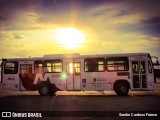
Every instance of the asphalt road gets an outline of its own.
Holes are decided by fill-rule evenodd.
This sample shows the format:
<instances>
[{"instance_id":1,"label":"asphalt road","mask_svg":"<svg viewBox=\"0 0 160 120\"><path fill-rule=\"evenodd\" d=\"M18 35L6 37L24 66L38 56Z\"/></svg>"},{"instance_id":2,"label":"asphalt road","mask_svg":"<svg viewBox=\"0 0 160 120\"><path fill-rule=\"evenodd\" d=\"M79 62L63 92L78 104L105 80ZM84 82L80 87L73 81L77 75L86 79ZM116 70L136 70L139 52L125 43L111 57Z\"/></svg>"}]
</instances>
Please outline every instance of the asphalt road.
<instances>
[{"instance_id":1,"label":"asphalt road","mask_svg":"<svg viewBox=\"0 0 160 120\"><path fill-rule=\"evenodd\" d=\"M127 113L131 115L132 112L142 114L144 111L146 115L147 112L152 113L159 115L160 111L160 93L159 91L147 92L130 92L128 96L118 96L113 92L58 92L56 96L39 96L37 92L19 92L5 91L1 91L0 98L0 108L1 112L5 111L20 112L20 113L24 111L27 112L40 112L42 113L42 117L47 116L45 119L58 119L62 120L67 119L82 119L86 120L99 119L117 119L121 112L122 114ZM134 119L146 119L146 117L129 117L129 118ZM158 119L158 117L153 117L153 116L149 118L152 119ZM128 119L128 117L124 117L126 118Z\"/></svg>"},{"instance_id":2,"label":"asphalt road","mask_svg":"<svg viewBox=\"0 0 160 120\"><path fill-rule=\"evenodd\" d=\"M0 101L1 110L5 110L14 111L14 110L19 111L151 111L160 110L160 95L131 95L123 97L118 96L114 95L65 95L49 96L29 95L18 95L16 96L6 96L1 98Z\"/></svg>"}]
</instances>

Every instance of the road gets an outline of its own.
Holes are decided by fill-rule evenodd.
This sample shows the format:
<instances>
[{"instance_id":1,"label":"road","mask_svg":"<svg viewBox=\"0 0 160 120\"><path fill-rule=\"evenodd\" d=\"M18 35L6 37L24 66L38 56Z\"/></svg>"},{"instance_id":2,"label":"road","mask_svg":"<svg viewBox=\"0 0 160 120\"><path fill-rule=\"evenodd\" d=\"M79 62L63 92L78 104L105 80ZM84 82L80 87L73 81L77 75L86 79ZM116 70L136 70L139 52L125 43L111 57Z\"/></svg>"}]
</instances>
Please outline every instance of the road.
<instances>
[{"instance_id":1,"label":"road","mask_svg":"<svg viewBox=\"0 0 160 120\"><path fill-rule=\"evenodd\" d=\"M1 91L0 103L0 107L1 111L6 111L19 112L26 111L31 112L29 111L36 112L43 112L42 117L44 117L47 113L49 117L44 119L51 119L51 117L62 120L63 118L68 119L75 119L75 117L79 119L91 120L92 119L110 119L116 119L120 112L121 113L127 113L134 112L138 113L145 112L152 112L159 115L160 111L160 93L159 91L145 92L130 92L128 96L118 96L113 92L79 92L58 92L57 95L53 96L39 96L37 92L25 92ZM158 117L153 117L150 119L158 119ZM135 119L140 118L138 117L134 117ZM115 115L117 117L112 117ZM44 112L47 111L48 113Z\"/></svg>"},{"instance_id":2,"label":"road","mask_svg":"<svg viewBox=\"0 0 160 120\"><path fill-rule=\"evenodd\" d=\"M145 95L147 94L142 95L138 94L137 95L131 94L128 96L119 96L112 94L97 94L91 93L93 94L88 93L88 95L77 95L74 91L74 95L70 93L66 95L46 96L33 95L16 95L1 97L0 102L1 110L8 110L15 111L13 110L23 111L21 110L28 111L152 111L160 109L160 95L158 94L153 94Z\"/></svg>"}]
</instances>

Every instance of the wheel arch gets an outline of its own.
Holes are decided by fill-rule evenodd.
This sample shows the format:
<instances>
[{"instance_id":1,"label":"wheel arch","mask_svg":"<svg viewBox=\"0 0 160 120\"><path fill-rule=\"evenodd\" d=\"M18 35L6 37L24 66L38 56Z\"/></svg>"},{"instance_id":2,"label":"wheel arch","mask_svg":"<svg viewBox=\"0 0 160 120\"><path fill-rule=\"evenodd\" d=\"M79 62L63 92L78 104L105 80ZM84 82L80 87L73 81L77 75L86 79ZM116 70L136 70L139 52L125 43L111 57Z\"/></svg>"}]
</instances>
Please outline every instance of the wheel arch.
<instances>
[{"instance_id":1,"label":"wheel arch","mask_svg":"<svg viewBox=\"0 0 160 120\"><path fill-rule=\"evenodd\" d=\"M39 78L37 83L38 85L39 86L44 83L46 83L50 85L51 85L51 83L49 79L48 77L47 80L40 80Z\"/></svg>"}]
</instances>

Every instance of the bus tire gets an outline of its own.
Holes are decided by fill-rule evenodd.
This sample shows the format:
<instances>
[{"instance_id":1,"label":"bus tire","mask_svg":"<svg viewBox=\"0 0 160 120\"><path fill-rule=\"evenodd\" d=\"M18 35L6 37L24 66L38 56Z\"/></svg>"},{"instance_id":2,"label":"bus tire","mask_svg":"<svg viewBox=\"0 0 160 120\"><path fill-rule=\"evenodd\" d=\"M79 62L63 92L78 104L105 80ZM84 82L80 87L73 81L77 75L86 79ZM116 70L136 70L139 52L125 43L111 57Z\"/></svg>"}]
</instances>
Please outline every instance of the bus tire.
<instances>
[{"instance_id":1,"label":"bus tire","mask_svg":"<svg viewBox=\"0 0 160 120\"><path fill-rule=\"evenodd\" d=\"M41 82L38 88L38 91L41 96L47 96L51 95L51 89L50 84L46 82L42 82L42 84Z\"/></svg>"},{"instance_id":2,"label":"bus tire","mask_svg":"<svg viewBox=\"0 0 160 120\"><path fill-rule=\"evenodd\" d=\"M127 96L128 94L129 89L128 88L127 86L122 84L122 85L119 86L118 90L118 94L116 95L123 96Z\"/></svg>"},{"instance_id":3,"label":"bus tire","mask_svg":"<svg viewBox=\"0 0 160 120\"><path fill-rule=\"evenodd\" d=\"M122 96L127 96L129 91L129 86L123 82L117 82L115 86L114 92L115 91L117 95Z\"/></svg>"}]
</instances>

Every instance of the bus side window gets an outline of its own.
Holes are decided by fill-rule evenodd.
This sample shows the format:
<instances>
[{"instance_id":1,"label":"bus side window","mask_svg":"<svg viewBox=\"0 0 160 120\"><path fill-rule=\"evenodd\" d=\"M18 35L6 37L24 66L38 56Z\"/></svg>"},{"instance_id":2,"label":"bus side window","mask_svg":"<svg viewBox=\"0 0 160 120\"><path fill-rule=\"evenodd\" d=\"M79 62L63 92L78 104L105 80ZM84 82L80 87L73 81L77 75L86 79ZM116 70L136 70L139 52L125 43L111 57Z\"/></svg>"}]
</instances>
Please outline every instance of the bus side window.
<instances>
[{"instance_id":1,"label":"bus side window","mask_svg":"<svg viewBox=\"0 0 160 120\"><path fill-rule=\"evenodd\" d=\"M137 72L136 66L134 64L132 67L132 72L135 73Z\"/></svg>"},{"instance_id":2,"label":"bus side window","mask_svg":"<svg viewBox=\"0 0 160 120\"><path fill-rule=\"evenodd\" d=\"M152 66L150 61L148 61L148 72L151 73L152 73Z\"/></svg>"},{"instance_id":3,"label":"bus side window","mask_svg":"<svg viewBox=\"0 0 160 120\"><path fill-rule=\"evenodd\" d=\"M132 61L132 73L135 74L139 74L139 66L138 61Z\"/></svg>"},{"instance_id":4,"label":"bus side window","mask_svg":"<svg viewBox=\"0 0 160 120\"><path fill-rule=\"evenodd\" d=\"M88 58L84 60L85 64L84 68L85 72L104 72L105 70L105 59L103 58Z\"/></svg>"},{"instance_id":5,"label":"bus side window","mask_svg":"<svg viewBox=\"0 0 160 120\"><path fill-rule=\"evenodd\" d=\"M4 67L4 73L7 74L17 74L18 72L18 62L12 61L10 62L5 62Z\"/></svg>"},{"instance_id":6,"label":"bus side window","mask_svg":"<svg viewBox=\"0 0 160 120\"><path fill-rule=\"evenodd\" d=\"M42 73L43 71L43 62L41 61L35 61L34 64L34 72L37 73Z\"/></svg>"},{"instance_id":7,"label":"bus side window","mask_svg":"<svg viewBox=\"0 0 160 120\"><path fill-rule=\"evenodd\" d=\"M111 72L114 71L128 71L129 69L129 65L128 58L126 57L110 57L112 58L107 58L106 61L107 71Z\"/></svg>"},{"instance_id":8,"label":"bus side window","mask_svg":"<svg viewBox=\"0 0 160 120\"><path fill-rule=\"evenodd\" d=\"M142 74L146 74L146 72L145 61L141 61L141 70Z\"/></svg>"},{"instance_id":9,"label":"bus side window","mask_svg":"<svg viewBox=\"0 0 160 120\"><path fill-rule=\"evenodd\" d=\"M62 60L45 60L44 63L44 72L49 73L59 73L63 71L62 69L63 67L62 68L63 65Z\"/></svg>"},{"instance_id":10,"label":"bus side window","mask_svg":"<svg viewBox=\"0 0 160 120\"><path fill-rule=\"evenodd\" d=\"M32 74L32 64L21 64L20 67L20 73L23 74Z\"/></svg>"}]
</instances>

